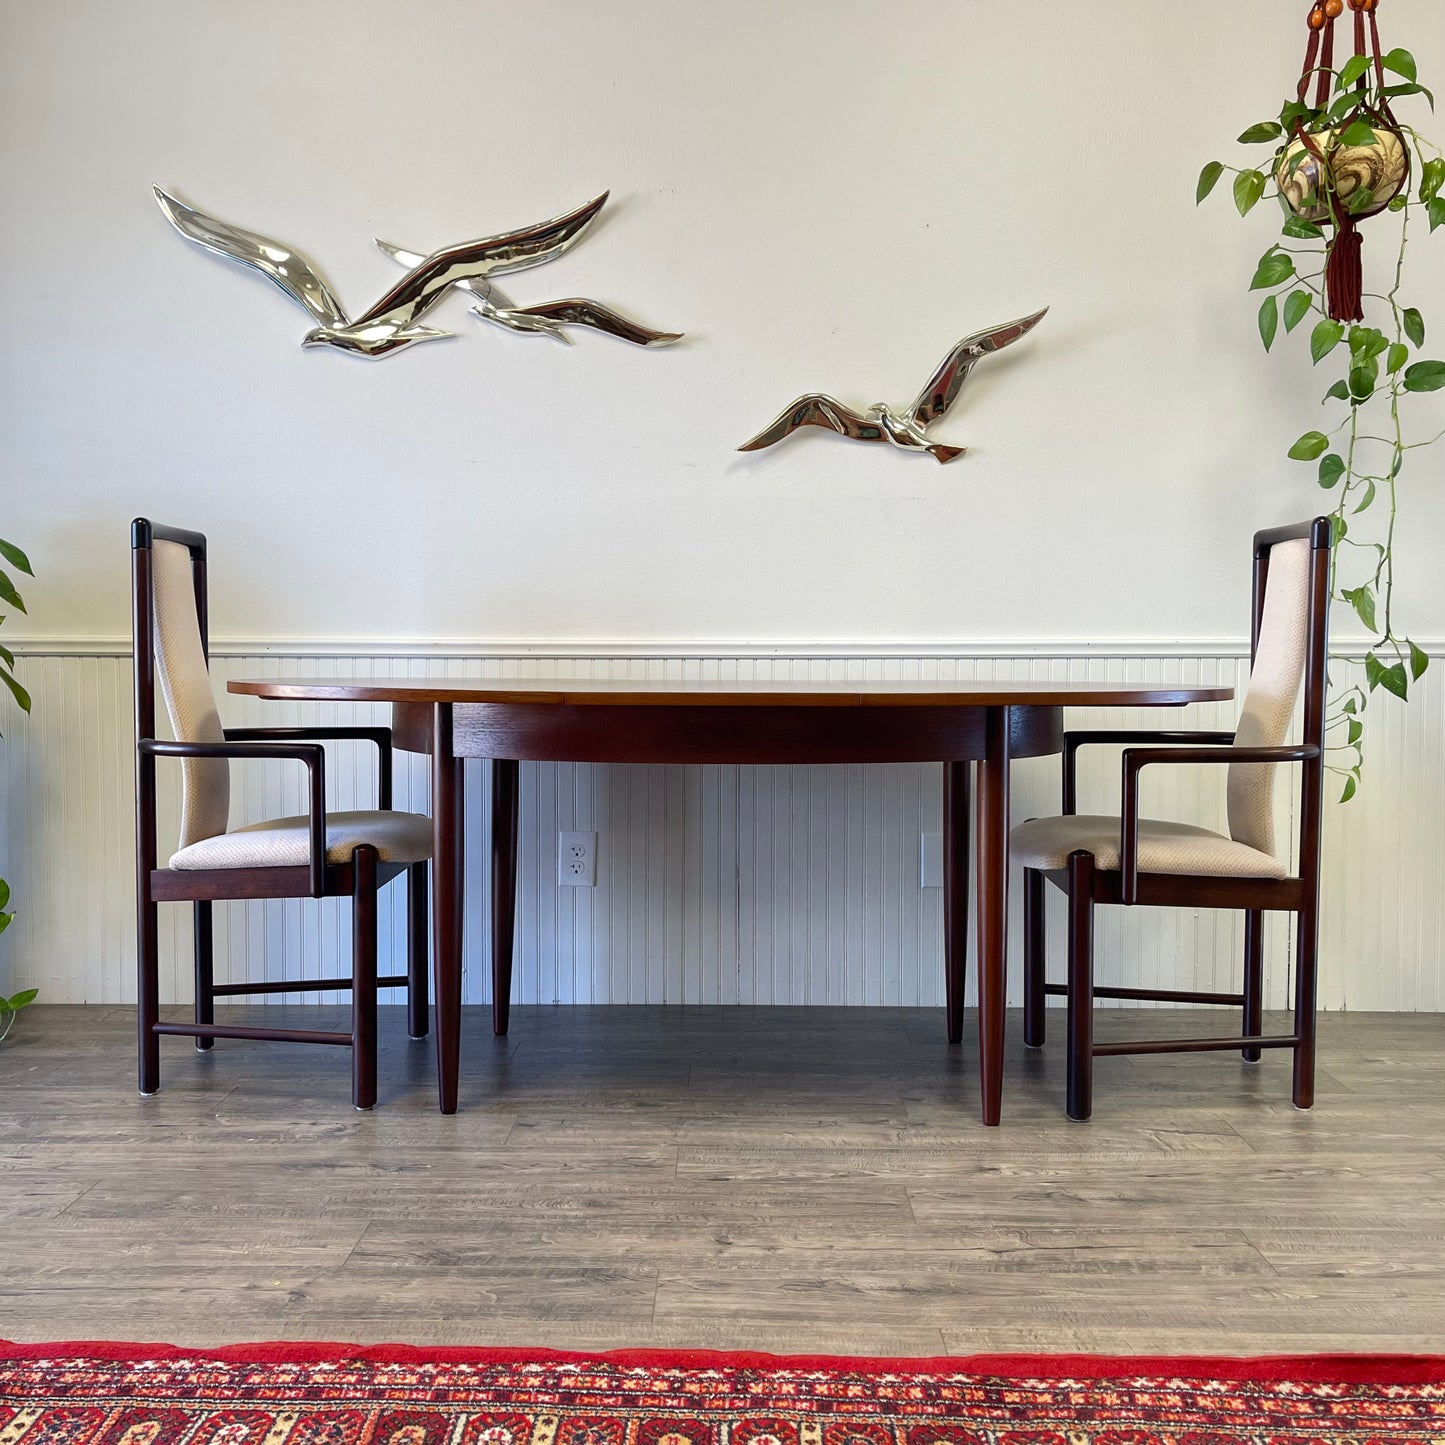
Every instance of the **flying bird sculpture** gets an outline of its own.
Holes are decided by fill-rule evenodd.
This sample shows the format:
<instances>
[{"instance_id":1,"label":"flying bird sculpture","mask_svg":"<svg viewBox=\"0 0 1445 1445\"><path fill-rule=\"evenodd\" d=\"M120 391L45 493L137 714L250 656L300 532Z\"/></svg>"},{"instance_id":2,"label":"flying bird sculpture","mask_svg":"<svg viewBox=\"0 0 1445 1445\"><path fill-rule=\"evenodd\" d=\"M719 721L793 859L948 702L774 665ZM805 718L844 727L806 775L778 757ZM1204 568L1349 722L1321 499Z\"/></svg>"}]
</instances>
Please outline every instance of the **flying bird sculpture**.
<instances>
[{"instance_id":1,"label":"flying bird sculpture","mask_svg":"<svg viewBox=\"0 0 1445 1445\"><path fill-rule=\"evenodd\" d=\"M516 331L550 335L571 345L565 326L585 326L640 346L663 346L681 339L682 333L663 332L641 325L599 302L583 298L570 298L517 308L486 276L456 281L456 285L476 298L476 304L470 308L473 315ZM404 266L415 267L423 258L419 254L377 239L377 246Z\"/></svg>"},{"instance_id":2,"label":"flying bird sculpture","mask_svg":"<svg viewBox=\"0 0 1445 1445\"><path fill-rule=\"evenodd\" d=\"M289 245L213 218L155 187L155 194L165 216L183 236L210 251L258 269L307 310L317 325L303 337L303 345L332 347L371 358L384 356L420 341L443 338L455 334L419 324L455 285L486 281L490 276L527 269L555 259L577 242L605 204L607 192L581 207L550 221L436 251L416 259L404 277L368 310L352 321L313 266Z\"/></svg>"},{"instance_id":3,"label":"flying bird sculpture","mask_svg":"<svg viewBox=\"0 0 1445 1445\"><path fill-rule=\"evenodd\" d=\"M828 428L852 440L888 443L903 450L929 452L940 463L949 463L964 454L965 448L930 442L925 429L948 412L973 367L983 358L1003 349L1031 331L1047 313L1048 308L1002 326L979 331L957 342L904 415L893 413L885 403L875 404L863 415L825 394L811 393L798 398L768 427L737 449L741 451L759 450L775 444L799 428L812 425Z\"/></svg>"}]
</instances>

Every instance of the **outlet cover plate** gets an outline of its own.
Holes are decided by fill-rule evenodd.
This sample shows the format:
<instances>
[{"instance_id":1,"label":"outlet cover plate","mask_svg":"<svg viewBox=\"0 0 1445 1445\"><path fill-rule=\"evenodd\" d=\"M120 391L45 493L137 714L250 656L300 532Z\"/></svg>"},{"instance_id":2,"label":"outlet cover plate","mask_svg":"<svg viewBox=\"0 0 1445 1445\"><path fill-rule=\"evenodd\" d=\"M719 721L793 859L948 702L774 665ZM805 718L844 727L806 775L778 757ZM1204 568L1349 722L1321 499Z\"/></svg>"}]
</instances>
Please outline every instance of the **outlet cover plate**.
<instances>
[{"instance_id":1,"label":"outlet cover plate","mask_svg":"<svg viewBox=\"0 0 1445 1445\"><path fill-rule=\"evenodd\" d=\"M941 833L923 832L920 836L920 888L941 888L943 884L943 841Z\"/></svg>"},{"instance_id":2,"label":"outlet cover plate","mask_svg":"<svg viewBox=\"0 0 1445 1445\"><path fill-rule=\"evenodd\" d=\"M558 881L560 885L578 887L596 887L597 834L593 832L560 831L558 835Z\"/></svg>"}]
</instances>

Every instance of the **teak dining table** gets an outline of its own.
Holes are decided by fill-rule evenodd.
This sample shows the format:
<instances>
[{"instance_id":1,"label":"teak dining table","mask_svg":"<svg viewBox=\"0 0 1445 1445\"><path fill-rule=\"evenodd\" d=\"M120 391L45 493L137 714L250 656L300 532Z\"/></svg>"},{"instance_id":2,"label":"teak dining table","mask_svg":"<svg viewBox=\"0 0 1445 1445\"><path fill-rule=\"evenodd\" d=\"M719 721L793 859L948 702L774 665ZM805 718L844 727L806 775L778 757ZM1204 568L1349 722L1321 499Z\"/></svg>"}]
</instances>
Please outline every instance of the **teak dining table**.
<instances>
[{"instance_id":1,"label":"teak dining table","mask_svg":"<svg viewBox=\"0 0 1445 1445\"><path fill-rule=\"evenodd\" d=\"M925 683L646 682L568 679L262 679L230 681L230 692L274 699L392 704L394 745L431 756L433 836L433 960L439 1104L443 1113L455 1113L458 1099L462 954L463 820L462 759L488 759L492 765L491 945L493 1032L506 1034L511 987L517 860L519 761L775 764L941 762L943 766L946 1026L950 1044L962 1039L968 893L970 768L977 764L976 851L979 1058L982 1122L996 1126L1001 1116L1006 970L1010 760L1062 751L1064 707L1157 707L1230 699L1230 687L1162 685L1143 687L1043 682Z\"/></svg>"}]
</instances>

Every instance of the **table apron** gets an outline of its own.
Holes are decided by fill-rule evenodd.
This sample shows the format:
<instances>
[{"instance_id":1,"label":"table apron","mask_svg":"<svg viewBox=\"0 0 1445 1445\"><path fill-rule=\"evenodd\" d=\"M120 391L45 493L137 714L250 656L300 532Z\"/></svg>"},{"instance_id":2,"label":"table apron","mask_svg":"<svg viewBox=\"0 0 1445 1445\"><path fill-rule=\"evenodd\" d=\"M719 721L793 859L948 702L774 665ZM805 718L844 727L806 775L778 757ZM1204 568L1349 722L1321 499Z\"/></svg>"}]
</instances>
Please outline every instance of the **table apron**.
<instances>
[{"instance_id":1,"label":"table apron","mask_svg":"<svg viewBox=\"0 0 1445 1445\"><path fill-rule=\"evenodd\" d=\"M984 758L987 708L979 705L922 706L572 705L507 703L453 703L453 743L455 756L530 761L779 764L963 761ZM1062 749L1062 707L1014 706L1009 708L1010 755L1021 758L1056 753ZM431 752L432 708L428 704L396 703L393 707L394 745L412 752Z\"/></svg>"}]
</instances>

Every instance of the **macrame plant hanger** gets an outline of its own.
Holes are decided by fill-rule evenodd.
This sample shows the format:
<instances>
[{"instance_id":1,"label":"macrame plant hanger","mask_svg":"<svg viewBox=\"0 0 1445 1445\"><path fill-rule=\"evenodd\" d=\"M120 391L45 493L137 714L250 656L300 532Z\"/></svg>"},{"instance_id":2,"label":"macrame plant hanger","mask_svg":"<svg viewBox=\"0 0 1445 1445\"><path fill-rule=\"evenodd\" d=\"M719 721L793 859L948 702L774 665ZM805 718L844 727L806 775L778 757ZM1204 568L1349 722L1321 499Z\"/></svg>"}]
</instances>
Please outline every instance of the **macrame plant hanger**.
<instances>
[{"instance_id":1,"label":"macrame plant hanger","mask_svg":"<svg viewBox=\"0 0 1445 1445\"><path fill-rule=\"evenodd\" d=\"M1360 221L1385 209L1391 195L1360 211L1351 211L1340 199L1332 179L1331 156L1321 147L1318 137L1306 131L1302 119L1295 120L1295 136L1315 159L1335 234L1328 248L1324 276L1328 316L1337 321L1363 321L1362 239L1357 228ZM1385 92L1386 87L1376 15L1379 0L1347 0L1353 13L1354 55L1370 59L1377 81L1378 105L1372 105L1367 98L1367 81L1363 70L1356 83L1357 105L1333 127L1337 138L1361 118L1373 127L1401 135ZM1309 38L1297 95L1303 104L1313 77L1315 84L1315 110L1322 113L1329 106L1334 60L1335 25L1345 9L1345 0L1314 0L1308 15ZM1408 184L1408 152L1406 148L1406 174L1404 184Z\"/></svg>"}]
</instances>

